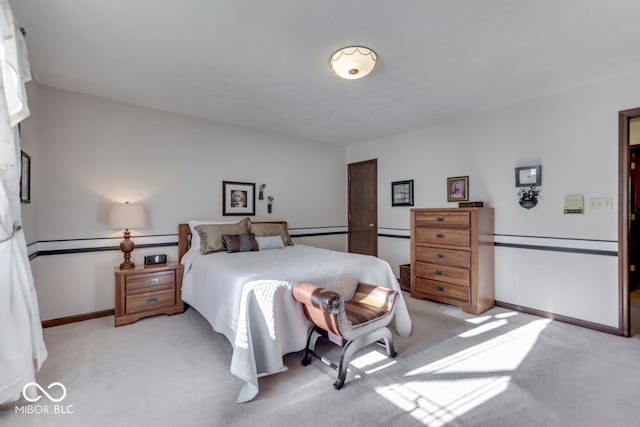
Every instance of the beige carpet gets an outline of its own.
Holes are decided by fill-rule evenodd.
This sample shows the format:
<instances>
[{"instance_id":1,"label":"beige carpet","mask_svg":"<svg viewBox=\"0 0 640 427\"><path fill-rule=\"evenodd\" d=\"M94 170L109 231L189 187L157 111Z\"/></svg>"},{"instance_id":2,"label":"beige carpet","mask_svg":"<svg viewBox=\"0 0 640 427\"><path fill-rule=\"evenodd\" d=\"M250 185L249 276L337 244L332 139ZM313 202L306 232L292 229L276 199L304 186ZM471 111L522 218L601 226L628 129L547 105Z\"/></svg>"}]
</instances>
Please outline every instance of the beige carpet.
<instances>
[{"instance_id":1,"label":"beige carpet","mask_svg":"<svg viewBox=\"0 0 640 427\"><path fill-rule=\"evenodd\" d=\"M397 359L389 360L375 345L363 350L354 362L346 386L340 391L333 390L334 372L318 362L302 368L299 353L286 356L288 371L260 379L260 393L254 401L242 405L234 402L242 383L229 373L230 347L223 336L213 332L203 318L192 309L180 316L147 318L129 326L114 329L112 316L44 330L50 355L37 379L44 386L59 380L69 392L61 404L73 414L35 414L15 413L29 405L24 400L0 408L1 427L27 426L222 426L514 426L639 426L637 407L640 378L640 340L623 338L495 307L483 316L468 316L455 307L407 298L415 330L410 338L396 338ZM44 397L41 404L54 405Z\"/></svg>"}]
</instances>

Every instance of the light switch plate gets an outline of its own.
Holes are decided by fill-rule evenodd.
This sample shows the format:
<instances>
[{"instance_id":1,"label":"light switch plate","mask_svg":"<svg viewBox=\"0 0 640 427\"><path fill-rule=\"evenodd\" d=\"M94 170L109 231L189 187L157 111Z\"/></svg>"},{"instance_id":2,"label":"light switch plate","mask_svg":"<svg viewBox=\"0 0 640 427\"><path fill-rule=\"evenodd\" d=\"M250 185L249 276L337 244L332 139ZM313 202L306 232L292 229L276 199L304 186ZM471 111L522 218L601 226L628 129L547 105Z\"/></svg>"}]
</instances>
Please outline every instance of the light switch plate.
<instances>
[{"instance_id":1,"label":"light switch plate","mask_svg":"<svg viewBox=\"0 0 640 427\"><path fill-rule=\"evenodd\" d=\"M592 198L589 198L589 205L590 209L595 210L612 210L612 206L613 202L611 197L600 197L594 198L596 197Z\"/></svg>"}]
</instances>

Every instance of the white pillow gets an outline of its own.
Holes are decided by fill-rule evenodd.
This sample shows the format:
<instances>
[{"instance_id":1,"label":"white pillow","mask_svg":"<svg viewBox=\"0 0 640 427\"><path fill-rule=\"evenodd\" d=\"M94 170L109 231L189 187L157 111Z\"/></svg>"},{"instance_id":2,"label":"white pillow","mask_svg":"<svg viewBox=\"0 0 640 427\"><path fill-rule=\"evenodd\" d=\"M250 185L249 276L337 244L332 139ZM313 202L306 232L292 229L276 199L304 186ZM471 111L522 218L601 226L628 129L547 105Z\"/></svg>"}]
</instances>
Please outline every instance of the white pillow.
<instances>
[{"instance_id":1,"label":"white pillow","mask_svg":"<svg viewBox=\"0 0 640 427\"><path fill-rule=\"evenodd\" d=\"M258 245L259 250L280 249L285 247L284 242L281 236L270 236L260 237L256 236L255 239Z\"/></svg>"},{"instance_id":2,"label":"white pillow","mask_svg":"<svg viewBox=\"0 0 640 427\"><path fill-rule=\"evenodd\" d=\"M198 252L200 251L201 242L199 234L195 228L197 226L203 224L232 224L236 221L203 221L193 220L188 222L191 232L191 249Z\"/></svg>"}]
</instances>

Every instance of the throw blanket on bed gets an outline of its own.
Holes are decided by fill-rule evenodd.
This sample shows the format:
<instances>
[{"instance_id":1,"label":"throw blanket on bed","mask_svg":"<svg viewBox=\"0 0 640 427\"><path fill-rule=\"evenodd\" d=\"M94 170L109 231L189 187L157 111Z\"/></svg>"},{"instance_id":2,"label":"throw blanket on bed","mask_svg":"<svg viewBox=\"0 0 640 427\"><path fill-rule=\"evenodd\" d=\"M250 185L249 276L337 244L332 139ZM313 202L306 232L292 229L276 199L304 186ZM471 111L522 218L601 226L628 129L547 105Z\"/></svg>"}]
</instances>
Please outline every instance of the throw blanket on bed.
<instances>
[{"instance_id":1,"label":"throw blanket on bed","mask_svg":"<svg viewBox=\"0 0 640 427\"><path fill-rule=\"evenodd\" d=\"M394 289L400 293L395 312L395 327L400 336L408 336L411 331L411 320L397 281L388 263L375 257L334 251L301 245L296 245L280 249L252 252L228 253L224 252L202 255L195 251L188 252L181 261L185 266L182 293L183 299L207 319L215 331L224 334L233 347L231 372L246 382L237 398L237 402L245 402L254 398L258 392L258 377L284 370L282 355L304 349L309 325L299 304L292 297L291 289L297 282L308 282L337 291L345 299L351 299L358 281Z\"/></svg>"}]
</instances>

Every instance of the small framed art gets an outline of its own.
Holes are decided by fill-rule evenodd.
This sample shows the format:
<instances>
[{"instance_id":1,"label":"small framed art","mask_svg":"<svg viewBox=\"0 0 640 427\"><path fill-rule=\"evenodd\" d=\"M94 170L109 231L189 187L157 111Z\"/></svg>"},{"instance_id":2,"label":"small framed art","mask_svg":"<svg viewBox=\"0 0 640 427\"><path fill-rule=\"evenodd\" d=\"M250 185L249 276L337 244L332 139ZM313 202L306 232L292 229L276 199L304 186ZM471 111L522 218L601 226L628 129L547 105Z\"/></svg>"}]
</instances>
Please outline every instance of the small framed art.
<instances>
[{"instance_id":1,"label":"small framed art","mask_svg":"<svg viewBox=\"0 0 640 427\"><path fill-rule=\"evenodd\" d=\"M31 190L30 183L31 161L31 157L21 150L21 166L20 189L20 198L22 203L31 203L30 190Z\"/></svg>"},{"instance_id":2,"label":"small framed art","mask_svg":"<svg viewBox=\"0 0 640 427\"><path fill-rule=\"evenodd\" d=\"M541 164L536 166L515 167L515 183L516 187L541 186Z\"/></svg>"},{"instance_id":3,"label":"small framed art","mask_svg":"<svg viewBox=\"0 0 640 427\"><path fill-rule=\"evenodd\" d=\"M223 181L223 215L242 215L251 216L255 215L255 183L234 182L228 181Z\"/></svg>"},{"instance_id":4,"label":"small framed art","mask_svg":"<svg viewBox=\"0 0 640 427\"><path fill-rule=\"evenodd\" d=\"M403 181L391 182L392 200L392 206L414 206L413 187L414 180L407 180Z\"/></svg>"},{"instance_id":5,"label":"small framed art","mask_svg":"<svg viewBox=\"0 0 640 427\"><path fill-rule=\"evenodd\" d=\"M458 177L451 177L447 178L447 202L454 202L469 201L469 176L460 176Z\"/></svg>"}]
</instances>

